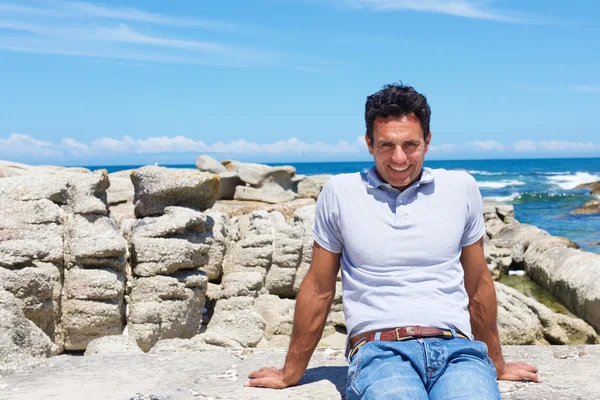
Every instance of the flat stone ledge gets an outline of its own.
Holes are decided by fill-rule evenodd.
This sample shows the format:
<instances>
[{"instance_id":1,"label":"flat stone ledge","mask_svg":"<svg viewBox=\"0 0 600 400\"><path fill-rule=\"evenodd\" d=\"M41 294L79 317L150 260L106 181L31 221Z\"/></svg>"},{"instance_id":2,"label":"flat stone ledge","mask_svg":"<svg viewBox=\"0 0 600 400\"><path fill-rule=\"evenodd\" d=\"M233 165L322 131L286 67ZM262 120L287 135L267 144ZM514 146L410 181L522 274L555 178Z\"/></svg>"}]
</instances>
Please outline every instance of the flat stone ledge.
<instances>
[{"instance_id":1,"label":"flat stone ledge","mask_svg":"<svg viewBox=\"0 0 600 400\"><path fill-rule=\"evenodd\" d=\"M286 350L255 350L251 349L229 350L224 349L192 353L133 354L108 356L60 356L49 359L36 368L0 378L0 398L7 400L30 400L55 398L63 400L72 400L84 398L89 400L124 399L138 398L163 400L196 399L330 399L343 398L347 365L341 350L327 349L318 349L312 359L308 371L298 386L282 390L274 390L243 387L248 372L264 366L282 366ZM523 382L499 382L503 399L534 400L597 399L600 392L600 345L574 346L505 346L503 350L507 361L524 360L537 366L544 383L538 384Z\"/></svg>"}]
</instances>

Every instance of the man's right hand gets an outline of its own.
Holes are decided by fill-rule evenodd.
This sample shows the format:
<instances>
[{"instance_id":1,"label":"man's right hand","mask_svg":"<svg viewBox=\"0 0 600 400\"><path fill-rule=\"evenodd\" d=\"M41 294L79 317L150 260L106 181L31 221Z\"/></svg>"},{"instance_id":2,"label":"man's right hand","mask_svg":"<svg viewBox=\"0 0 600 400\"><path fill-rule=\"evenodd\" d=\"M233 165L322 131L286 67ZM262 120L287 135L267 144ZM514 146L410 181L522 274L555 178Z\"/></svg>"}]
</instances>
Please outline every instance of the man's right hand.
<instances>
[{"instance_id":1,"label":"man's right hand","mask_svg":"<svg viewBox=\"0 0 600 400\"><path fill-rule=\"evenodd\" d=\"M244 383L244 386L251 387L261 387L277 389L282 389L296 384L298 382L286 382L283 369L280 369L272 367L266 367L252 372L248 376L249 380Z\"/></svg>"}]
</instances>

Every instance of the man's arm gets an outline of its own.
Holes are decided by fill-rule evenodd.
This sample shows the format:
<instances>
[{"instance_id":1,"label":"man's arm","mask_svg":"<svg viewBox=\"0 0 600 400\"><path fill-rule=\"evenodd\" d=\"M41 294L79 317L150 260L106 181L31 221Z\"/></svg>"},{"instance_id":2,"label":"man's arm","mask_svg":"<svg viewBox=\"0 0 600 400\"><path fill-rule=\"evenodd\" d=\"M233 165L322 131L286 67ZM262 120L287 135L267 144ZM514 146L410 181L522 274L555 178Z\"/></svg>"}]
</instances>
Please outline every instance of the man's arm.
<instances>
[{"instance_id":1,"label":"man's arm","mask_svg":"<svg viewBox=\"0 0 600 400\"><path fill-rule=\"evenodd\" d=\"M517 363L505 363L502 356L496 321L497 315L497 302L494 284L485 259L483 248L484 243L482 239L468 246L462 248L461 262L464 272L465 288L469 297L469 309L472 332L476 340L484 341L488 347L490 357L495 365L498 379L503 380L519 380L526 379L536 382L542 382L537 374L537 368L521 361Z\"/></svg>"},{"instance_id":2,"label":"man's arm","mask_svg":"<svg viewBox=\"0 0 600 400\"><path fill-rule=\"evenodd\" d=\"M340 254L330 252L314 242L313 249L312 263L300 287L296 300L294 321L291 341L284 367L280 369L274 368L263 368L249 374L250 380L245 382L245 386L256 386L272 388L283 388L297 384L304 374L315 348L320 340L335 293L336 279L340 266Z\"/></svg>"}]
</instances>

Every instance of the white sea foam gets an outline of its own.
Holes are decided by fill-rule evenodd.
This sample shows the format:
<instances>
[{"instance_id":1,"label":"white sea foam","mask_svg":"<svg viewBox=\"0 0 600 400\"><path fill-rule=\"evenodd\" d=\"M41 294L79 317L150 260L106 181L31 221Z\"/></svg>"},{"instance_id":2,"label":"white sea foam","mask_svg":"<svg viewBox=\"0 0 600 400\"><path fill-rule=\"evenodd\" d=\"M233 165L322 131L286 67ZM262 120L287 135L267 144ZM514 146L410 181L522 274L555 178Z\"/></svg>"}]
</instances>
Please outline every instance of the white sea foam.
<instances>
[{"instance_id":1,"label":"white sea foam","mask_svg":"<svg viewBox=\"0 0 600 400\"><path fill-rule=\"evenodd\" d=\"M558 186L564 190L569 190L574 189L577 185L587 183L595 182L600 180L600 175L595 175L585 172L577 172L574 174L561 175L551 176L547 177L548 181Z\"/></svg>"},{"instance_id":2,"label":"white sea foam","mask_svg":"<svg viewBox=\"0 0 600 400\"><path fill-rule=\"evenodd\" d=\"M478 186L481 188L498 189L503 188L509 186L515 186L524 185L525 183L521 181L515 180L501 180L499 181L485 181L477 182Z\"/></svg>"},{"instance_id":3,"label":"white sea foam","mask_svg":"<svg viewBox=\"0 0 600 400\"><path fill-rule=\"evenodd\" d=\"M506 196L496 196L484 197L485 201L486 200L501 202L510 202L520 196L520 193L516 192L514 192L510 195Z\"/></svg>"},{"instance_id":4,"label":"white sea foam","mask_svg":"<svg viewBox=\"0 0 600 400\"><path fill-rule=\"evenodd\" d=\"M506 173L502 172L493 172L485 171L473 170L469 170L469 173L478 175L491 176L499 175L503 175Z\"/></svg>"}]
</instances>

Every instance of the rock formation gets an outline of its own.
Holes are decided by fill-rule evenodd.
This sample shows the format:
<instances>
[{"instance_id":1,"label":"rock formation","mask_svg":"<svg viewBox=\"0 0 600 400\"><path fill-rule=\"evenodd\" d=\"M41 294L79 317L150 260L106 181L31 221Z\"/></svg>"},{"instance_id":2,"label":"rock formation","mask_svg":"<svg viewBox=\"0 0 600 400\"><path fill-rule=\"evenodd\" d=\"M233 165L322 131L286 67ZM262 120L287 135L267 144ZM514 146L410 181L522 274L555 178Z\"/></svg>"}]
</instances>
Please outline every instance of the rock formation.
<instances>
[{"instance_id":1,"label":"rock formation","mask_svg":"<svg viewBox=\"0 0 600 400\"><path fill-rule=\"evenodd\" d=\"M84 350L89 341L102 336L121 333L123 327L126 242L118 231L115 222L108 217L106 189L109 185L108 176L104 169L95 173L70 173L50 175L23 175L0 179L0 200L4 206L0 209L0 273L5 288L21 301L25 315L46 333L61 349L74 350Z\"/></svg>"},{"instance_id":2,"label":"rock formation","mask_svg":"<svg viewBox=\"0 0 600 400\"><path fill-rule=\"evenodd\" d=\"M193 351L222 347L287 347L292 328L296 294L311 264L315 200L329 176L299 177L289 167L270 167L233 161L214 164L204 156L197 167L220 172L221 179L212 173L150 166L125 173L90 172L86 170L0 164L5 177L0 178L0 286L37 328L22 329L23 335L50 345L50 354L71 349L92 354L145 351L160 353L177 349ZM563 344L576 340L595 344L600 326L600 256L576 249L576 244L515 220L512 206L485 201L484 216L486 225L485 256L495 280L518 268L557 297L581 319L560 314L502 284L497 284L499 330L503 344ZM338 276L334 301L322 339L345 334L341 281ZM236 193L260 193L260 201L216 200L225 174L231 173L245 183L233 185ZM274 193L291 201L266 203L264 199ZM109 212L109 207L130 206L130 213ZM9 354L25 354L15 345L4 344Z\"/></svg>"}]
</instances>

